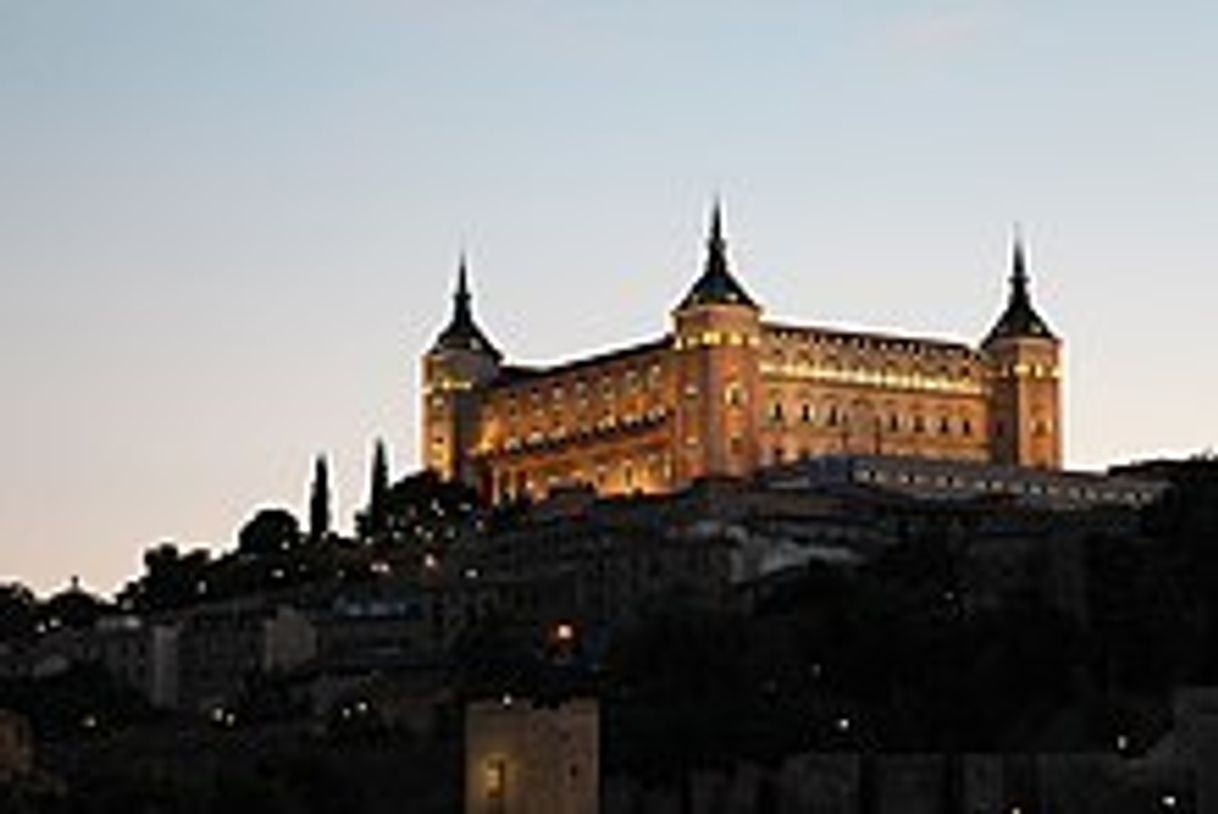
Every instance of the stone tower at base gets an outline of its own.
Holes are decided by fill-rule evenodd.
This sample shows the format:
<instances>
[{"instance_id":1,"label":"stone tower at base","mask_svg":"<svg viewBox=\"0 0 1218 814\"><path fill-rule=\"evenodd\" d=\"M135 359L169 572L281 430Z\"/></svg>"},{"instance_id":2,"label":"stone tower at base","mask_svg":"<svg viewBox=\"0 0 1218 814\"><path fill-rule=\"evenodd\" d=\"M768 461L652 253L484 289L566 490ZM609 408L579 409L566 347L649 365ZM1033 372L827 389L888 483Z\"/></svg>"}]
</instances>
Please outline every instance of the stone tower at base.
<instances>
[{"instance_id":1,"label":"stone tower at base","mask_svg":"<svg viewBox=\"0 0 1218 814\"><path fill-rule=\"evenodd\" d=\"M571 700L555 707L535 707L529 701L506 698L500 701L475 702L467 706L465 728L465 814L598 814L600 793L599 735L599 707L594 699Z\"/></svg>"}]
</instances>

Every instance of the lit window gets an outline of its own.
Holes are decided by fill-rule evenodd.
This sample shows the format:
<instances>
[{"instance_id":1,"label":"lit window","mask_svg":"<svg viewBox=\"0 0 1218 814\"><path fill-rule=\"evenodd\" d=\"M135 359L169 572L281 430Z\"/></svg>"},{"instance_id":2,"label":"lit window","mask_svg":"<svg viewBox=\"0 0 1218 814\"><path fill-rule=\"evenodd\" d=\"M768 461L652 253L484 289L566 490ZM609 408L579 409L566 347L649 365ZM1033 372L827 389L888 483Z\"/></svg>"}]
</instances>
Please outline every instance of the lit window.
<instances>
[{"instance_id":1,"label":"lit window","mask_svg":"<svg viewBox=\"0 0 1218 814\"><path fill-rule=\"evenodd\" d=\"M502 759L493 759L487 763L485 774L485 784L486 800L491 801L502 801L506 795L506 764Z\"/></svg>"}]
</instances>

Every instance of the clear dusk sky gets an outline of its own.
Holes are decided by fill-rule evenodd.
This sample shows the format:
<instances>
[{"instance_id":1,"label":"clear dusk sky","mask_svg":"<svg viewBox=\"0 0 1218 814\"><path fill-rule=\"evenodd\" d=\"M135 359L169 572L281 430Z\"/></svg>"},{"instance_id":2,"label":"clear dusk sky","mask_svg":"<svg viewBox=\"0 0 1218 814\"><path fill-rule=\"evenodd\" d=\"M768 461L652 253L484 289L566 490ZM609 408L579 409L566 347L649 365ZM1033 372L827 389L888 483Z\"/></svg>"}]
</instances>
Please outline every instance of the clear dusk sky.
<instances>
[{"instance_id":1,"label":"clear dusk sky","mask_svg":"<svg viewBox=\"0 0 1218 814\"><path fill-rule=\"evenodd\" d=\"M1073 467L1200 451L1217 440L1218 368L1218 6L1210 0L839 0L471 2L259 0L0 0L0 580L18 578L45 592L76 575L106 594L138 571L141 550L164 539L225 549L256 507L282 504L303 515L312 456L330 455L342 528L364 498L369 452L376 435L390 443L396 475L417 465L418 359L446 318L458 250L468 250L479 319L499 345L519 361L549 361L656 335L700 266L708 203L722 194L733 267L770 316L979 340L1004 298L1011 225L1019 220L1028 239L1036 302L1066 344L1066 455Z\"/></svg>"}]
</instances>

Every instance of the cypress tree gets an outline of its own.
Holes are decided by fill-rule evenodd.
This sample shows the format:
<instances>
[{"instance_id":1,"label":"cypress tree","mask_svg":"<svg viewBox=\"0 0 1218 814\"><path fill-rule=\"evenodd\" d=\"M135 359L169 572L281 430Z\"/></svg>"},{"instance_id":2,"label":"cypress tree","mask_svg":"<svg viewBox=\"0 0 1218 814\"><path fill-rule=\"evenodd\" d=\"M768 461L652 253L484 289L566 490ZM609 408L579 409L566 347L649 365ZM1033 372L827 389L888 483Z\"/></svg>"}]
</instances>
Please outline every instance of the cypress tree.
<instances>
[{"instance_id":1,"label":"cypress tree","mask_svg":"<svg viewBox=\"0 0 1218 814\"><path fill-rule=\"evenodd\" d=\"M389 472L384 442L380 438L376 442L371 472L369 502L367 511L369 531L373 537L380 536L386 529L387 501L389 486Z\"/></svg>"},{"instance_id":2,"label":"cypress tree","mask_svg":"<svg viewBox=\"0 0 1218 814\"><path fill-rule=\"evenodd\" d=\"M329 534L331 521L330 500L330 492L327 463L324 456L320 455L316 459L310 500L309 525L309 532L310 540L314 542L320 542Z\"/></svg>"}]
</instances>

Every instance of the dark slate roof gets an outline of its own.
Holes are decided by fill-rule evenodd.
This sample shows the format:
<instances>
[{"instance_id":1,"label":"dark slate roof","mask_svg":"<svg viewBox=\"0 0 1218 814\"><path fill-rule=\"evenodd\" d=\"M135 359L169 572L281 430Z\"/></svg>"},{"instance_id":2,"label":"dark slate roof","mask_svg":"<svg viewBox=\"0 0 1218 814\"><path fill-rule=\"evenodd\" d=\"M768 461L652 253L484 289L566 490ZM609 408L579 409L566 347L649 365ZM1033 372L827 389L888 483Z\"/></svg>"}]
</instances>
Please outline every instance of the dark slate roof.
<instances>
[{"instance_id":1,"label":"dark slate roof","mask_svg":"<svg viewBox=\"0 0 1218 814\"><path fill-rule=\"evenodd\" d=\"M953 354L968 358L976 358L980 353L966 342L934 337L918 336L866 330L853 330L827 326L787 324L769 321L762 323L763 330L768 333L801 335L811 342L850 345L871 348L912 351L925 350L938 353Z\"/></svg>"},{"instance_id":2,"label":"dark slate roof","mask_svg":"<svg viewBox=\"0 0 1218 814\"><path fill-rule=\"evenodd\" d=\"M477 325L472 314L471 297L468 289L467 274L464 258L462 258L459 269L457 290L454 295L454 309L448 325L441 331L434 344L435 350L462 350L487 353L499 358L501 354Z\"/></svg>"},{"instance_id":3,"label":"dark slate roof","mask_svg":"<svg viewBox=\"0 0 1218 814\"><path fill-rule=\"evenodd\" d=\"M511 365L501 367L494 384L505 386L575 372L588 367L595 367L647 355L670 348L672 344L672 335L666 334L661 337L628 346L613 349L586 357L574 359L546 367Z\"/></svg>"},{"instance_id":4,"label":"dark slate roof","mask_svg":"<svg viewBox=\"0 0 1218 814\"><path fill-rule=\"evenodd\" d=\"M679 308L683 309L694 306L710 304L737 304L756 308L757 306L740 284L729 271L726 254L726 243L722 235L721 210L717 203L712 214L711 231L707 242L708 252L704 271L682 301Z\"/></svg>"},{"instance_id":5,"label":"dark slate roof","mask_svg":"<svg viewBox=\"0 0 1218 814\"><path fill-rule=\"evenodd\" d=\"M985 344L1001 339L1016 338L1042 338L1053 339L1055 336L1045 321L1036 311L1031 301L1023 247L1021 241L1016 241L1013 252L1013 271L1010 279L1011 287L1007 305L985 340Z\"/></svg>"}]
</instances>

